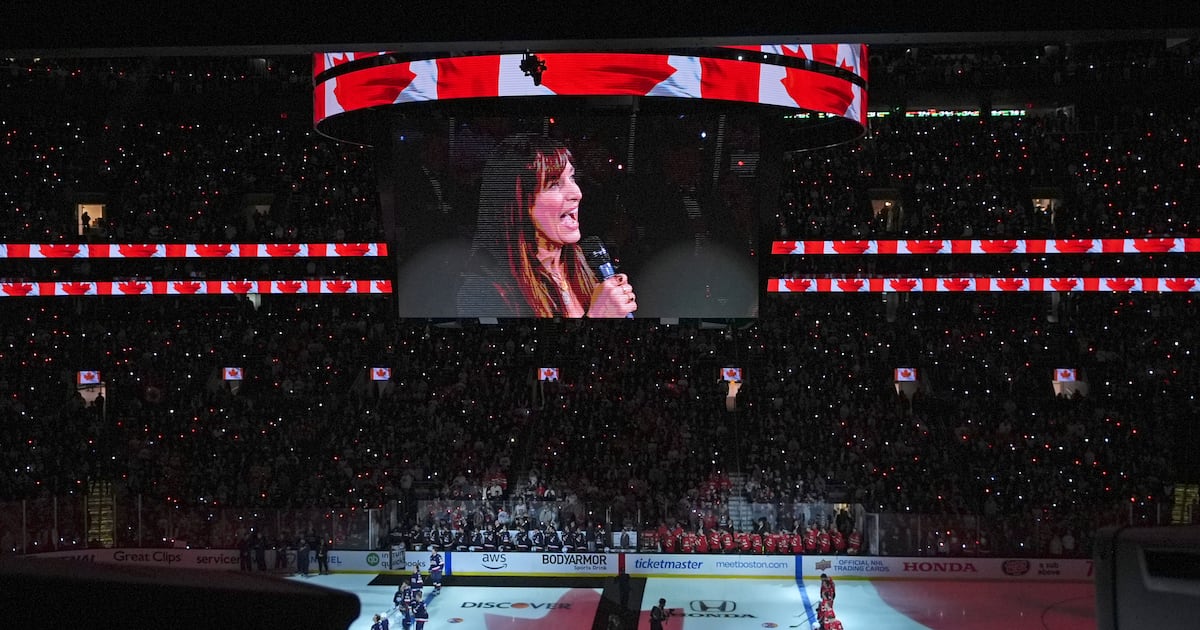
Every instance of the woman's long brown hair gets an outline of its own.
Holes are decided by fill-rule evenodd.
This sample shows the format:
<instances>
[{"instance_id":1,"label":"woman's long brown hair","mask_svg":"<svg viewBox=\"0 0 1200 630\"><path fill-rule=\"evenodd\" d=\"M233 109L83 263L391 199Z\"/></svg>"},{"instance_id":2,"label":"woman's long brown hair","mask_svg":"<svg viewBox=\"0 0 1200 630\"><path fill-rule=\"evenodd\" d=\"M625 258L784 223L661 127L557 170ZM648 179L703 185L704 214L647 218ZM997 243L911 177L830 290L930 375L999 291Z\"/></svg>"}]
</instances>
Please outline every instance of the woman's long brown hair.
<instances>
[{"instance_id":1,"label":"woman's long brown hair","mask_svg":"<svg viewBox=\"0 0 1200 630\"><path fill-rule=\"evenodd\" d=\"M552 317L564 314L564 307L555 282L537 259L537 232L530 212L537 194L559 178L572 158L566 147L543 137L530 135L511 137L502 144L501 152L509 152L506 167L508 173L492 171L491 175L512 178L502 186L511 193L501 213L509 272L516 281L521 295L536 317ZM581 300L586 312L593 291L598 282L577 243L563 246L561 254L568 284L577 299ZM484 192L490 187L484 182Z\"/></svg>"}]
</instances>

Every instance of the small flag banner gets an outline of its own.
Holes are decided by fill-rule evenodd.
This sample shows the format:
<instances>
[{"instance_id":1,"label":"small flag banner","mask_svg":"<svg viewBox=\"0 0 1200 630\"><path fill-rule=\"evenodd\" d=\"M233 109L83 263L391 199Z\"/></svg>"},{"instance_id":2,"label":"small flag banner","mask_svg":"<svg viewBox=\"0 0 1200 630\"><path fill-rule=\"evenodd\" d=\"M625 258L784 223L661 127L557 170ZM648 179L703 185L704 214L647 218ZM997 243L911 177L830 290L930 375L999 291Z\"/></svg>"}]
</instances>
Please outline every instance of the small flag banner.
<instances>
[{"instance_id":1,"label":"small flag banner","mask_svg":"<svg viewBox=\"0 0 1200 630\"><path fill-rule=\"evenodd\" d=\"M794 278L768 278L767 291L771 293L890 293L913 292L1135 292L1175 293L1200 292L1200 277L845 277L841 278L821 277L798 277Z\"/></svg>"},{"instance_id":2,"label":"small flag banner","mask_svg":"<svg viewBox=\"0 0 1200 630\"><path fill-rule=\"evenodd\" d=\"M1200 253L1200 237L1178 238L1098 239L1062 239L1056 240L1034 239L984 240L957 239L943 240L885 240L773 241L771 252L777 255L964 255L1127 254Z\"/></svg>"}]
</instances>

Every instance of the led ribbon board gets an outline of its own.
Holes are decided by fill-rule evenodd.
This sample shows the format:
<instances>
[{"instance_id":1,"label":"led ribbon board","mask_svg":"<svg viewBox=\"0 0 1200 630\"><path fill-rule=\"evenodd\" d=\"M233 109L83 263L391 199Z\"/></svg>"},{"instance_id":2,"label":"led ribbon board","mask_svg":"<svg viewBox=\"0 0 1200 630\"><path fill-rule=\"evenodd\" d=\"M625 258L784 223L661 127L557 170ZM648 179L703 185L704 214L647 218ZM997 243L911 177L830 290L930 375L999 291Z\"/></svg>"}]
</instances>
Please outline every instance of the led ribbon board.
<instances>
[{"instance_id":1,"label":"led ribbon board","mask_svg":"<svg viewBox=\"0 0 1200 630\"><path fill-rule=\"evenodd\" d=\"M794 44L718 47L672 51L604 52L539 52L533 65L527 53L407 59L385 51L315 53L314 58L314 127L330 136L370 144L364 137L354 138L353 126L329 125L333 120L358 112L369 112L385 107L467 99L502 99L516 97L596 97L613 96L705 100L768 106L812 112L853 122L859 133L866 127L867 52L865 44Z\"/></svg>"},{"instance_id":2,"label":"led ribbon board","mask_svg":"<svg viewBox=\"0 0 1200 630\"><path fill-rule=\"evenodd\" d=\"M1200 252L1200 238L1179 238L1097 239L1031 239L985 240L956 239L942 240L847 240L773 241L771 254L782 255L898 255L965 254L982 255L1067 254L1130 254L1193 253Z\"/></svg>"},{"instance_id":3,"label":"led ribbon board","mask_svg":"<svg viewBox=\"0 0 1200 630\"><path fill-rule=\"evenodd\" d=\"M914 292L1138 292L1173 293L1200 292L1200 278L1194 277L1169 278L1161 277L1015 277L1002 278L982 277L883 277L860 278L799 277L795 278L769 278L766 290L771 293L891 293Z\"/></svg>"},{"instance_id":4,"label":"led ribbon board","mask_svg":"<svg viewBox=\"0 0 1200 630\"><path fill-rule=\"evenodd\" d=\"M343 295L348 294L392 294L392 280L297 279L293 280L144 280L57 282L23 281L0 282L0 298L39 297L75 297L161 295L190 296L196 295L303 294Z\"/></svg>"},{"instance_id":5,"label":"led ribbon board","mask_svg":"<svg viewBox=\"0 0 1200 630\"><path fill-rule=\"evenodd\" d=\"M124 258L299 258L322 257L383 257L388 255L386 243L239 243L172 244L58 243L51 244L9 243L0 243L0 259L79 258L119 259Z\"/></svg>"}]
</instances>

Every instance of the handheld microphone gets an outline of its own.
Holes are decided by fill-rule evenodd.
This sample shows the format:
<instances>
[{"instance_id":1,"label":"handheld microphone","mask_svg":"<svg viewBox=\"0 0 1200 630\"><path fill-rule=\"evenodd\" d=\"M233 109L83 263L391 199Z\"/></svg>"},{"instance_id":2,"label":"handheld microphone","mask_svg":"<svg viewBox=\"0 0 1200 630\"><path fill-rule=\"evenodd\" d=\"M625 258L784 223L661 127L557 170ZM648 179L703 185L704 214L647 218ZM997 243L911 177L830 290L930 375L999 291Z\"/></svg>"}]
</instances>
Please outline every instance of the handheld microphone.
<instances>
[{"instance_id":1,"label":"handheld microphone","mask_svg":"<svg viewBox=\"0 0 1200 630\"><path fill-rule=\"evenodd\" d=\"M606 280L616 274L616 270L610 256L600 238L595 236L588 236L580 242L586 260L591 268L602 280ZM625 317L633 319L633 313L627 313Z\"/></svg>"}]
</instances>

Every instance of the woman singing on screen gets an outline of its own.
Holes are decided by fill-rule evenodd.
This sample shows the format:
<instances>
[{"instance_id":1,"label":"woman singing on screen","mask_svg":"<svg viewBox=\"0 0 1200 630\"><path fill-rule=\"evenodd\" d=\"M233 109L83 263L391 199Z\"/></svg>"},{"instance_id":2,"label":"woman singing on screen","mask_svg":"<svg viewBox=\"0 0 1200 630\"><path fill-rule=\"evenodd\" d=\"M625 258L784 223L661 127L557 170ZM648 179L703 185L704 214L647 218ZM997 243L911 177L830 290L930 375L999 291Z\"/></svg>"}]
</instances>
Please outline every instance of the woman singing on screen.
<instances>
[{"instance_id":1,"label":"woman singing on screen","mask_svg":"<svg viewBox=\"0 0 1200 630\"><path fill-rule=\"evenodd\" d=\"M570 317L621 318L637 310L636 296L624 273L600 280L589 266L578 243L581 238L579 215L582 193L576 181L570 150L558 142L533 134L518 134L503 140L483 169L477 225L472 247L472 257L457 299L459 317Z\"/></svg>"}]
</instances>

